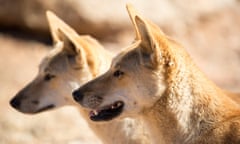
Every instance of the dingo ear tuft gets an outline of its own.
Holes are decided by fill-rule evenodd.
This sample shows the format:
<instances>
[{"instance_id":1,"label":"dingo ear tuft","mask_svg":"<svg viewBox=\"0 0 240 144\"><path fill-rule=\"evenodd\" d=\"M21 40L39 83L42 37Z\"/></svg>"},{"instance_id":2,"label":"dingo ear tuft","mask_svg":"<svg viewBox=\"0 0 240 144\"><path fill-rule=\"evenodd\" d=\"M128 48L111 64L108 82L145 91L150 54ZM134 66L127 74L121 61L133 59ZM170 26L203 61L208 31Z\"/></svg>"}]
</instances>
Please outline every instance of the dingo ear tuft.
<instances>
[{"instance_id":1,"label":"dingo ear tuft","mask_svg":"<svg viewBox=\"0 0 240 144\"><path fill-rule=\"evenodd\" d=\"M52 12L51 11L47 11L46 13L50 28L51 33L55 44L58 44L53 47L62 47L64 51L67 55L70 65L77 69L83 65L86 61L86 57L83 49L78 41L79 36L75 30L74 30L68 25L58 17ZM74 45L77 43L79 45Z\"/></svg>"},{"instance_id":2,"label":"dingo ear tuft","mask_svg":"<svg viewBox=\"0 0 240 144\"><path fill-rule=\"evenodd\" d=\"M69 64L75 69L77 70L81 69L81 68L86 62L86 56L83 49L80 45L76 46L72 40L65 33L60 30L62 29L57 30L59 31L59 35L58 35L60 39L63 43L63 50L66 52Z\"/></svg>"},{"instance_id":3,"label":"dingo ear tuft","mask_svg":"<svg viewBox=\"0 0 240 144\"><path fill-rule=\"evenodd\" d=\"M140 38L139 34L135 20L135 18L137 15L137 13L133 6L131 4L127 4L126 7L128 13L130 18L135 30L136 39L139 40Z\"/></svg>"},{"instance_id":4,"label":"dingo ear tuft","mask_svg":"<svg viewBox=\"0 0 240 144\"><path fill-rule=\"evenodd\" d=\"M76 46L70 37L68 37L68 35L64 33L61 29L58 29L58 34L59 40L63 42L63 49L68 53L66 54L72 55L76 55L80 53L81 52L80 49L82 48L77 48Z\"/></svg>"},{"instance_id":5,"label":"dingo ear tuft","mask_svg":"<svg viewBox=\"0 0 240 144\"><path fill-rule=\"evenodd\" d=\"M50 33L51 31L52 38L55 44L57 41L59 41L58 33L57 31L60 26L59 26L62 21L59 17L56 16L53 12L48 10L49 11L46 11L47 20L49 25Z\"/></svg>"},{"instance_id":6,"label":"dingo ear tuft","mask_svg":"<svg viewBox=\"0 0 240 144\"><path fill-rule=\"evenodd\" d=\"M78 35L75 30L74 30L67 24L52 12L51 11L47 11L46 14L50 29L51 34L54 42L55 43L59 41L61 41L61 35L62 37L61 33L59 36L59 29L66 35L73 38L77 36Z\"/></svg>"},{"instance_id":7,"label":"dingo ear tuft","mask_svg":"<svg viewBox=\"0 0 240 144\"><path fill-rule=\"evenodd\" d=\"M141 55L148 58L146 62L142 56L142 61L146 66L146 64L149 66L158 66L160 59L161 55L160 50L156 41L154 37L154 35L152 31L151 30L150 26L147 21L144 20L138 16L135 17L135 18L137 29L139 33L140 39L140 47L141 45L140 51Z\"/></svg>"}]
</instances>

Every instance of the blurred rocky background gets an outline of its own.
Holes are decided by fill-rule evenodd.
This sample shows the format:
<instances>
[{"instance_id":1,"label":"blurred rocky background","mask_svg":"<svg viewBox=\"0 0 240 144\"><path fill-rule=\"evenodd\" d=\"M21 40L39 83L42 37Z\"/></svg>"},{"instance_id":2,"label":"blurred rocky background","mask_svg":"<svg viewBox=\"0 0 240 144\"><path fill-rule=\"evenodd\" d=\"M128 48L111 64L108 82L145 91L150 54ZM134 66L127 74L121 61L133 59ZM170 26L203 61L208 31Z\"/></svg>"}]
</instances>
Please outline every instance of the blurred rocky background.
<instances>
[{"instance_id":1,"label":"blurred rocky background","mask_svg":"<svg viewBox=\"0 0 240 144\"><path fill-rule=\"evenodd\" d=\"M90 34L95 37L110 50L116 53L122 48L130 44L134 37L133 28L129 19L124 5L129 2L133 4L138 11L145 17L155 22L162 28L164 32L183 44L199 67L205 72L207 76L221 87L236 92L240 92L240 0L153 0L149 1L139 0L123 0L119 1L101 0L41 0L0 0L0 115L0 143L3 144L72 144L82 144L99 143L75 109L71 107L66 107L56 110L35 115L24 115L12 109L8 104L10 99L25 85L33 79L37 72L38 65L42 58L51 48L51 39L48 26L45 15L46 10L50 10L54 12L67 23L73 27L79 34Z\"/></svg>"}]
</instances>

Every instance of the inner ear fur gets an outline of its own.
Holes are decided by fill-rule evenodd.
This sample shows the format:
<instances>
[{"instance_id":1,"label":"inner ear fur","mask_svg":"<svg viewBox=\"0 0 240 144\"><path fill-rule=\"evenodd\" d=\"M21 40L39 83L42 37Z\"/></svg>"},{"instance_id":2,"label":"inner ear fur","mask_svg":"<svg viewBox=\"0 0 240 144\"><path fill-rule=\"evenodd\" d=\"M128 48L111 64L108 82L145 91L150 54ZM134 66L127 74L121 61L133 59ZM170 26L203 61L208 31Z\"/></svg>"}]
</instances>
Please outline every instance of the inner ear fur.
<instances>
[{"instance_id":1,"label":"inner ear fur","mask_svg":"<svg viewBox=\"0 0 240 144\"><path fill-rule=\"evenodd\" d=\"M60 28L58 31L58 36L61 42L62 40L63 44L63 49L66 54L69 64L74 68L77 69L81 68L86 62L86 57L83 49L79 43L77 46L75 45L73 40L66 35Z\"/></svg>"},{"instance_id":2,"label":"inner ear fur","mask_svg":"<svg viewBox=\"0 0 240 144\"><path fill-rule=\"evenodd\" d=\"M55 44L59 42L59 41L64 42L65 49L72 53L76 53L77 51L76 46L74 46L74 42L72 42L78 38L78 35L74 29L73 29L60 18L55 14L51 11L47 11L46 14L50 30L53 40Z\"/></svg>"},{"instance_id":3,"label":"inner ear fur","mask_svg":"<svg viewBox=\"0 0 240 144\"><path fill-rule=\"evenodd\" d=\"M159 46L156 40L155 41L155 36L153 32L152 33L151 25L149 25L147 21L142 18L138 16L135 16L136 29L137 29L139 33L139 37L141 42L140 43L140 54L145 57L142 58L149 58L148 61L147 63L147 61L143 59L143 63L148 65L150 66L154 66L154 67L158 66L160 60L161 54Z\"/></svg>"},{"instance_id":4,"label":"inner ear fur","mask_svg":"<svg viewBox=\"0 0 240 144\"><path fill-rule=\"evenodd\" d=\"M83 65L86 61L86 57L84 51L84 50L81 44L78 40L79 40L79 36L76 31L67 24L52 12L51 11L47 11L46 14L50 30L55 46L53 47L58 48L62 48L63 51L66 55L71 66L79 66Z\"/></svg>"},{"instance_id":5,"label":"inner ear fur","mask_svg":"<svg viewBox=\"0 0 240 144\"><path fill-rule=\"evenodd\" d=\"M78 48L70 38L60 29L58 29L58 34L59 40L63 42L63 48L65 52L66 50L67 54L72 55L76 55L80 53L80 51L81 53L80 48Z\"/></svg>"}]
</instances>

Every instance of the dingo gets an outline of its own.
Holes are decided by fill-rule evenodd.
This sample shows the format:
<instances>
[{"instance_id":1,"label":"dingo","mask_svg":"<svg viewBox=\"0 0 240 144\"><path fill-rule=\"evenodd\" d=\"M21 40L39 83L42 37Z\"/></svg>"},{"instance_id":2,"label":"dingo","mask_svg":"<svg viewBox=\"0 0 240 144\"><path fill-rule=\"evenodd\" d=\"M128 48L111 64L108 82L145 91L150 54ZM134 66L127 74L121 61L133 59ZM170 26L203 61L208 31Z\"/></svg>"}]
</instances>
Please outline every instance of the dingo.
<instances>
[{"instance_id":1,"label":"dingo","mask_svg":"<svg viewBox=\"0 0 240 144\"><path fill-rule=\"evenodd\" d=\"M71 105L80 106L72 99L71 92L77 87L106 71L109 67L112 59L112 56L94 39L89 36L80 36L69 26L51 12L47 12L47 16L53 39L55 43L54 49L43 59L40 65L38 74L36 78L24 88L12 99L10 103L13 107L21 112L33 114L66 105ZM132 119L125 119L122 121L117 121L110 123L95 124L88 119L88 115L89 111L80 107L78 107L81 114L86 120L93 131L103 142L108 144L119 143L128 144L132 143L136 144L146 142L146 136L143 135L143 129L141 124Z\"/></svg>"},{"instance_id":2,"label":"dingo","mask_svg":"<svg viewBox=\"0 0 240 144\"><path fill-rule=\"evenodd\" d=\"M226 94L212 82L198 69L182 46L164 34L156 25L137 14L131 18L134 25L136 33L136 40L129 47L114 58L110 69L103 75L89 82L77 90L73 92L74 99L83 106L92 110L90 119L94 121L106 121L114 119L118 117L140 117L146 125L149 130L150 136L153 143L157 144L161 143L166 144L217 144L228 143L235 144L240 143L240 109L239 105L226 96ZM131 13L135 13L131 6L127 6Z\"/></svg>"}]
</instances>

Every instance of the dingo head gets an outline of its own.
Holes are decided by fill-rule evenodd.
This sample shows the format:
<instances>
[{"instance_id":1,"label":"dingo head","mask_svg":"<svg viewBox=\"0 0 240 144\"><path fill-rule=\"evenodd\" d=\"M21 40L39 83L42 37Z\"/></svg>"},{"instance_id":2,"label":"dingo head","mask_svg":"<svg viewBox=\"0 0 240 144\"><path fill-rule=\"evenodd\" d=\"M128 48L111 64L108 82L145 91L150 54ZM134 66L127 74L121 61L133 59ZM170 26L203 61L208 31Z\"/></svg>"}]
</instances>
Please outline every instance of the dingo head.
<instances>
[{"instance_id":1,"label":"dingo head","mask_svg":"<svg viewBox=\"0 0 240 144\"><path fill-rule=\"evenodd\" d=\"M110 120L120 115L123 116L130 116L134 114L142 112L147 108L151 107L165 94L168 83L168 74L175 68L174 58L171 57L174 45L178 45L175 42L167 38L159 28L155 25L136 14L132 7L128 5L127 7L130 17L135 28L136 36L136 40L126 50L122 52L113 59L110 69L103 75L89 82L72 93L74 98L74 99L83 106L92 110L90 113L90 118L94 121L103 121Z\"/></svg>"},{"instance_id":2,"label":"dingo head","mask_svg":"<svg viewBox=\"0 0 240 144\"><path fill-rule=\"evenodd\" d=\"M53 39L55 43L54 48L42 61L40 65L38 74L35 79L19 92L16 95L11 101L10 104L16 109L24 113L36 113L65 105L71 105L75 103L71 96L72 90L93 78L103 72L104 69L107 69L108 61L107 57L103 48L97 41L92 38L88 36L80 36L70 27L62 21L56 16L52 12L47 12L47 17L49 22L52 35ZM105 60L107 62L101 62Z\"/></svg>"}]
</instances>

